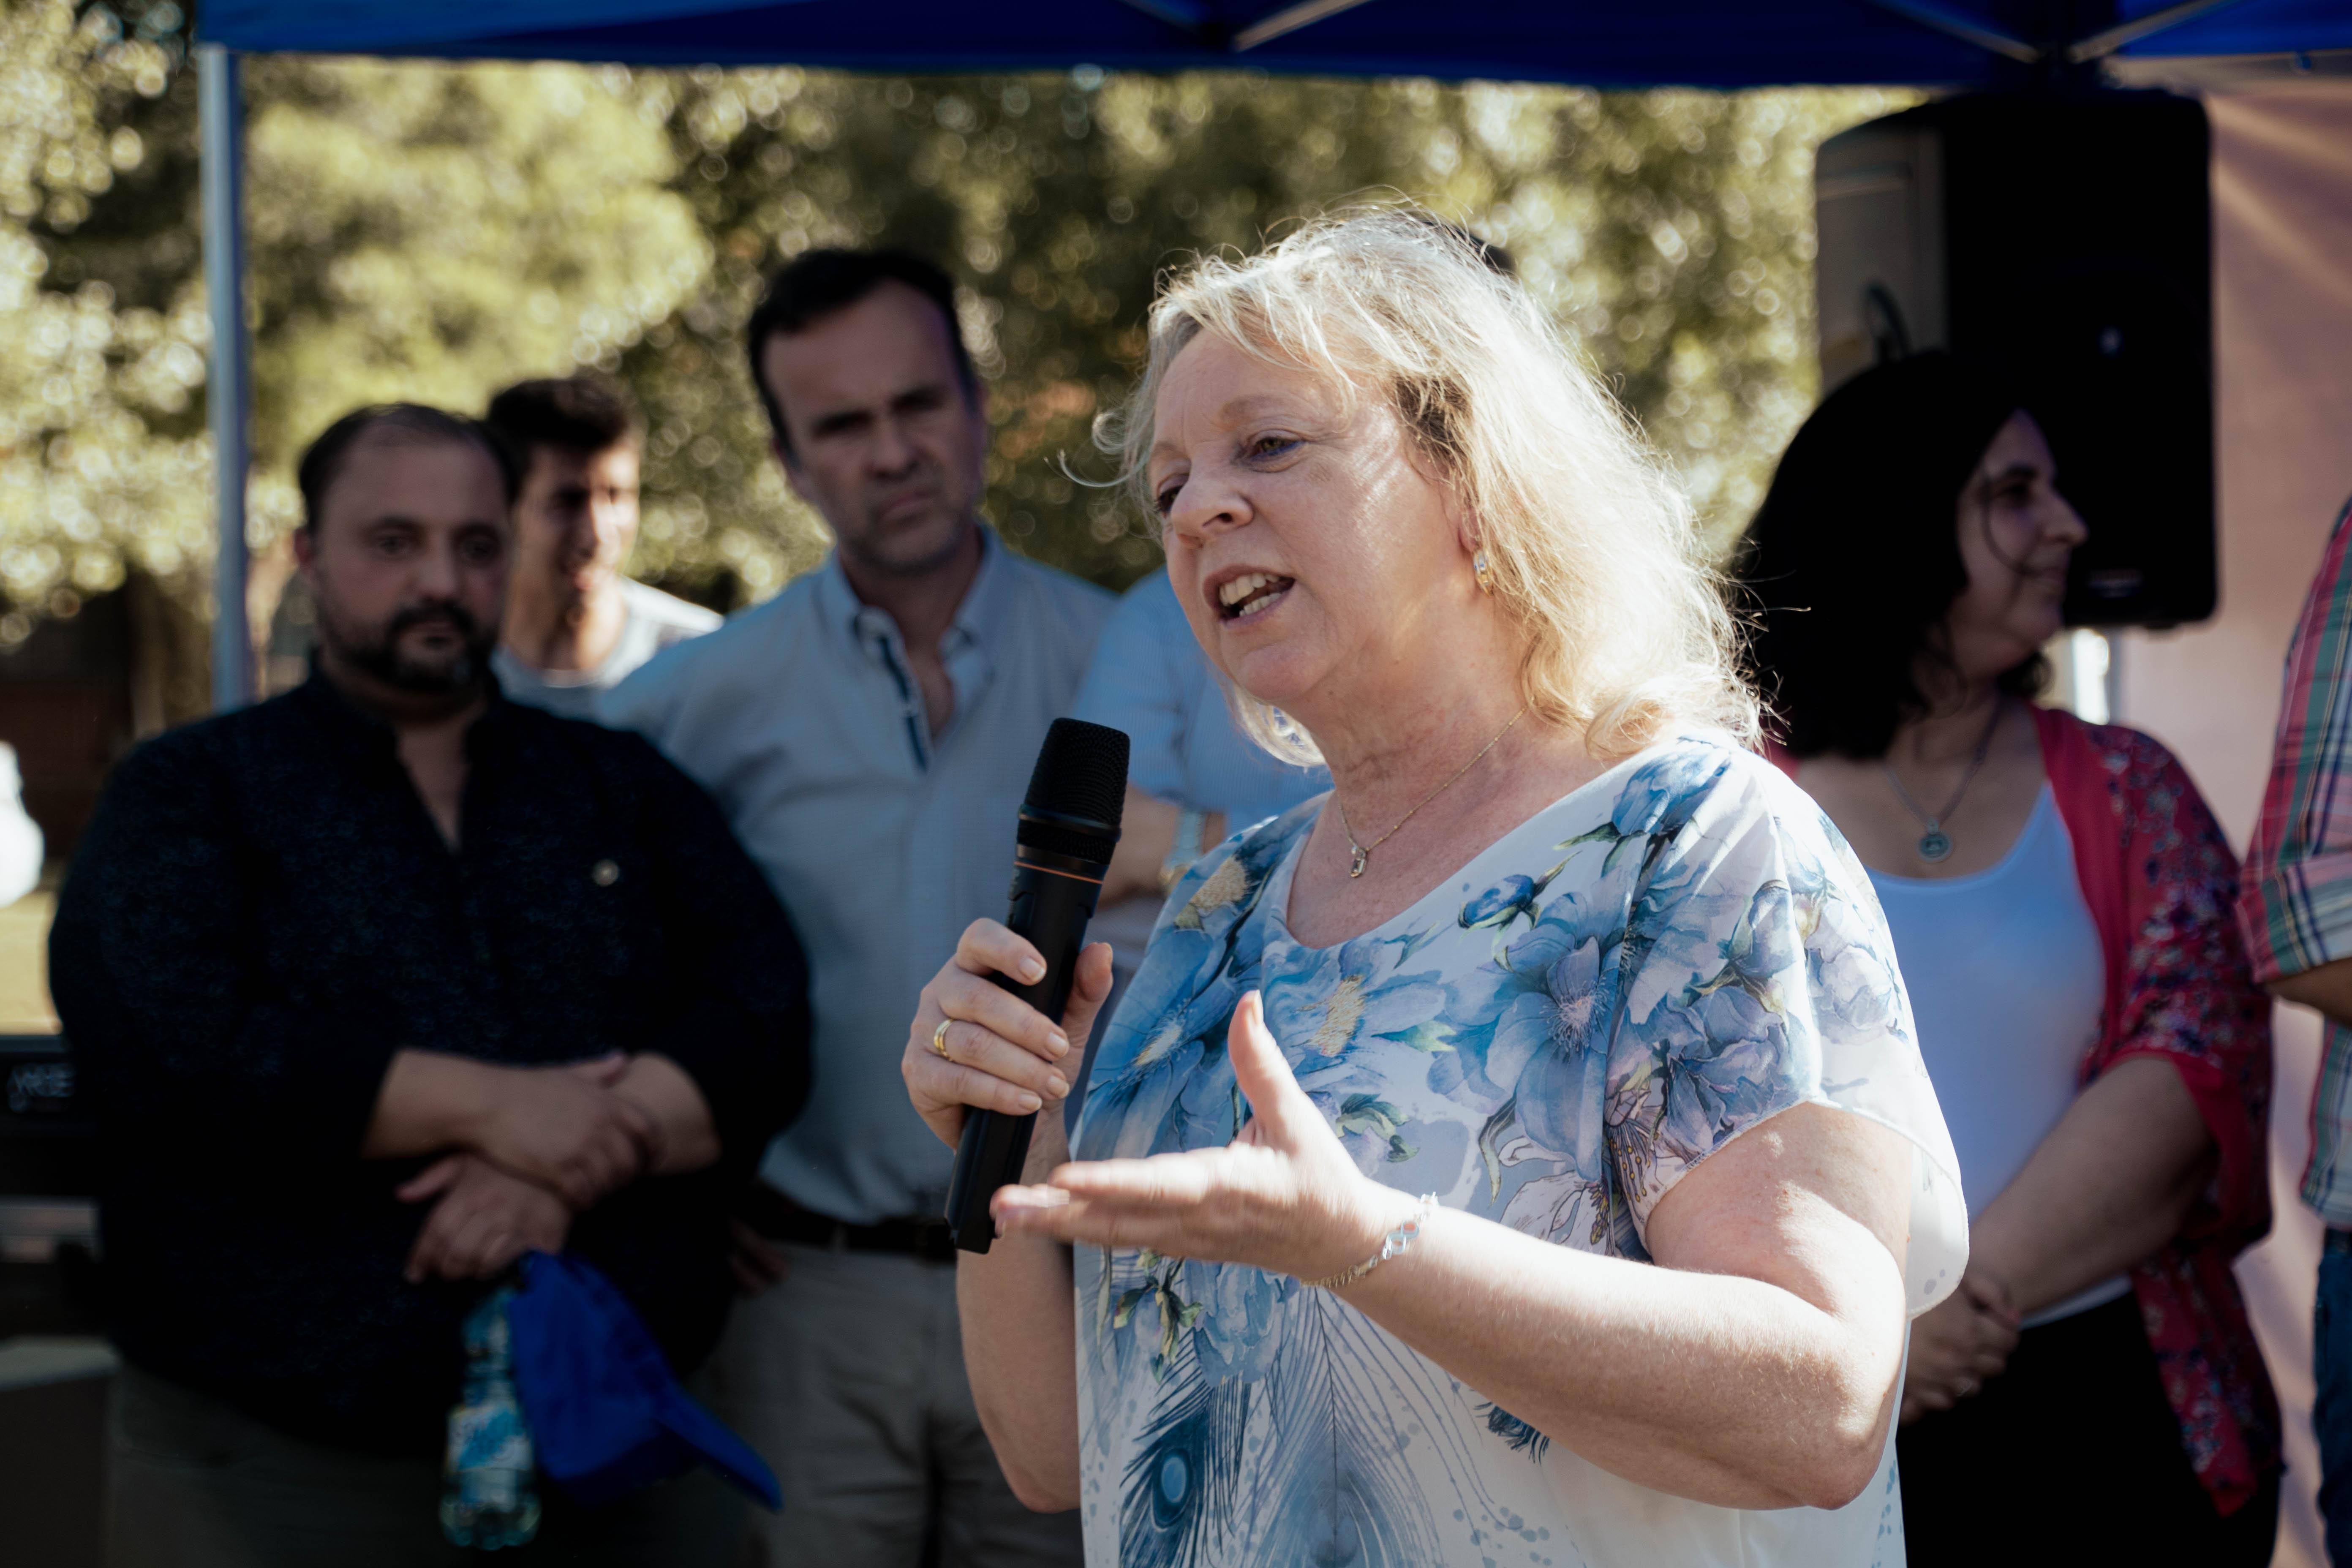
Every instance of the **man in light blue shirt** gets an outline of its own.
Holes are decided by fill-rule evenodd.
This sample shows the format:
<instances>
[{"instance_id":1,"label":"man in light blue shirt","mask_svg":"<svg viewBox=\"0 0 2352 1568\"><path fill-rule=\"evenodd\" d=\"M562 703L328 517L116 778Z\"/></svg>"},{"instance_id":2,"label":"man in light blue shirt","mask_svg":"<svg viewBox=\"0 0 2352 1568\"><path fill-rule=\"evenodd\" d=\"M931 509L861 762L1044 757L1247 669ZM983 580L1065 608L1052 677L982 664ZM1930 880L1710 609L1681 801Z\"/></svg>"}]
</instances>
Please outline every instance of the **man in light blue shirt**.
<instances>
[{"instance_id":1,"label":"man in light blue shirt","mask_svg":"<svg viewBox=\"0 0 2352 1568\"><path fill-rule=\"evenodd\" d=\"M779 271L748 330L751 363L787 479L831 524L838 545L824 566L715 632L669 649L604 699L601 718L642 731L714 795L788 910L810 959L814 1092L801 1120L770 1147L740 1236L748 1288L713 1365L714 1402L776 1468L787 1500L782 1517L763 1523L767 1563L913 1568L931 1541L945 1565L1078 1564L1076 1515L1031 1515L1013 1498L982 1435L963 1373L943 1212L952 1158L913 1113L898 1067L919 991L975 917L1003 918L1018 808L1047 726L1066 710L1112 601L1102 591L1011 553L979 520L987 429L978 382L955 327L949 279L906 253L815 251Z\"/></svg>"}]
</instances>

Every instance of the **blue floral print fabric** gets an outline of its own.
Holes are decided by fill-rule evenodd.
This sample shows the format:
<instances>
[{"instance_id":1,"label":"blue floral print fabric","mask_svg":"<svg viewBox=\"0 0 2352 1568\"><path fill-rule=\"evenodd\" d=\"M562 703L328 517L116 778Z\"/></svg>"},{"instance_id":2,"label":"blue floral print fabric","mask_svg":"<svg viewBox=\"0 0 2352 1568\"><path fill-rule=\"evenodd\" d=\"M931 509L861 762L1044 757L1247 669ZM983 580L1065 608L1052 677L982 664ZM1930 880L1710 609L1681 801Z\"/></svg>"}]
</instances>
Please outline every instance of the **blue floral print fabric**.
<instances>
[{"instance_id":1,"label":"blue floral print fabric","mask_svg":"<svg viewBox=\"0 0 2352 1568\"><path fill-rule=\"evenodd\" d=\"M1733 1137L1800 1102L1836 1105L1902 1131L1917 1149L1906 1285L1915 1314L1949 1293L1965 1261L1966 1223L1951 1147L1918 1054L1892 946L1864 871L1818 807L1762 760L1703 734L1654 745L1532 817L1393 921L1329 949L1298 944L1284 923L1291 875L1319 801L1257 826L1203 858L1177 888L1093 1068L1074 1144L1078 1159L1132 1157L1230 1142L1249 1114L1224 1052L1228 1020L1246 990L1263 990L1269 1025L1301 1084L1369 1174L1568 1247L1643 1261L1648 1215L1678 1180ZM1847 1509L1752 1512L1710 1507L1646 1489L1570 1452L1380 1330L1337 1296L1252 1268L1081 1247L1076 1259L1083 1501L1089 1563L1133 1568L1322 1563L1615 1568L1664 1562L1843 1568L1903 1561L1891 1439L1877 1479Z\"/></svg>"}]
</instances>

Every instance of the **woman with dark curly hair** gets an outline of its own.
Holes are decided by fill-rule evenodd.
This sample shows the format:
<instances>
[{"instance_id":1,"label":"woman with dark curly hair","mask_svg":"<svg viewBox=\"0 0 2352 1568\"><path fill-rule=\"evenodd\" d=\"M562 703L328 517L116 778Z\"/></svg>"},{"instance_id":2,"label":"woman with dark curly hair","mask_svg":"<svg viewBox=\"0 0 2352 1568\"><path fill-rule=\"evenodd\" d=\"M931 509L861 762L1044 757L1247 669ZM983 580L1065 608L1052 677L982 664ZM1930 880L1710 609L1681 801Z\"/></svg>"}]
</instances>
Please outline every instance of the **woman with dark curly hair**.
<instances>
[{"instance_id":1,"label":"woman with dark curly hair","mask_svg":"<svg viewBox=\"0 0 2352 1568\"><path fill-rule=\"evenodd\" d=\"M2061 493L2049 445L2016 395L1983 369L1937 353L1873 369L1830 396L1792 441L1748 537L1742 580L1760 615L1753 645L1759 686L1786 727L1780 762L1820 804L1867 867L1893 934L1928 1068L1956 1143L1972 1227L1961 1289L1913 1324L1897 1451L1912 1563L2116 1561L2263 1564L2273 1550L2280 1464L2275 1405L2230 1266L2268 1227L2263 1116L2270 1077L2268 1015L2230 915L2238 870L2221 833L2182 766L2150 737L2037 706L2071 554L2086 531Z\"/></svg>"}]
</instances>

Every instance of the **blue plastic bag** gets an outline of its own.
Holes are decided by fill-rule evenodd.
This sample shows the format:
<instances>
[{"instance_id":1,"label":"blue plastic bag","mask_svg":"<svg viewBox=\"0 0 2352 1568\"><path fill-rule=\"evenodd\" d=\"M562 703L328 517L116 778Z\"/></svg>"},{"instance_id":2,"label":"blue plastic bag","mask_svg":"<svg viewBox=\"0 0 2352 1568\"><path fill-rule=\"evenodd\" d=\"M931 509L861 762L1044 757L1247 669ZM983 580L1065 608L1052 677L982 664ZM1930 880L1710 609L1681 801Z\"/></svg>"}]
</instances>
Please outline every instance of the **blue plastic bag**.
<instances>
[{"instance_id":1,"label":"blue plastic bag","mask_svg":"<svg viewBox=\"0 0 2352 1568\"><path fill-rule=\"evenodd\" d=\"M632 1308L597 1270L577 1258L533 1252L523 1262L523 1286L509 1307L514 1384L537 1446L540 1467L579 1502L593 1507L702 1463L772 1511L781 1508L781 1489L772 1470L749 1446L678 1387L656 1343Z\"/></svg>"}]
</instances>

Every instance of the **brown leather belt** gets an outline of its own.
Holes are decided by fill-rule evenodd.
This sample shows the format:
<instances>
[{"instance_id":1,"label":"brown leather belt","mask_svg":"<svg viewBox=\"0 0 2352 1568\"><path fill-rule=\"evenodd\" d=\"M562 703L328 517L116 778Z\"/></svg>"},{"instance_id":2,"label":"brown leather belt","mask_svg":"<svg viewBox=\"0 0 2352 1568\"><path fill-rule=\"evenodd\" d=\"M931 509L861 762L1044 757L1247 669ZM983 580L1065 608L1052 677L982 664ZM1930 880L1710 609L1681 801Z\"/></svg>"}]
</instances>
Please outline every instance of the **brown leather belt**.
<instances>
[{"instance_id":1,"label":"brown leather belt","mask_svg":"<svg viewBox=\"0 0 2352 1568\"><path fill-rule=\"evenodd\" d=\"M860 1252L908 1256L934 1263L953 1263L957 1253L944 1218L895 1218L870 1225L856 1225L835 1220L805 1208L764 1182L754 1182L737 1203L738 1216L768 1239L837 1252Z\"/></svg>"}]
</instances>

